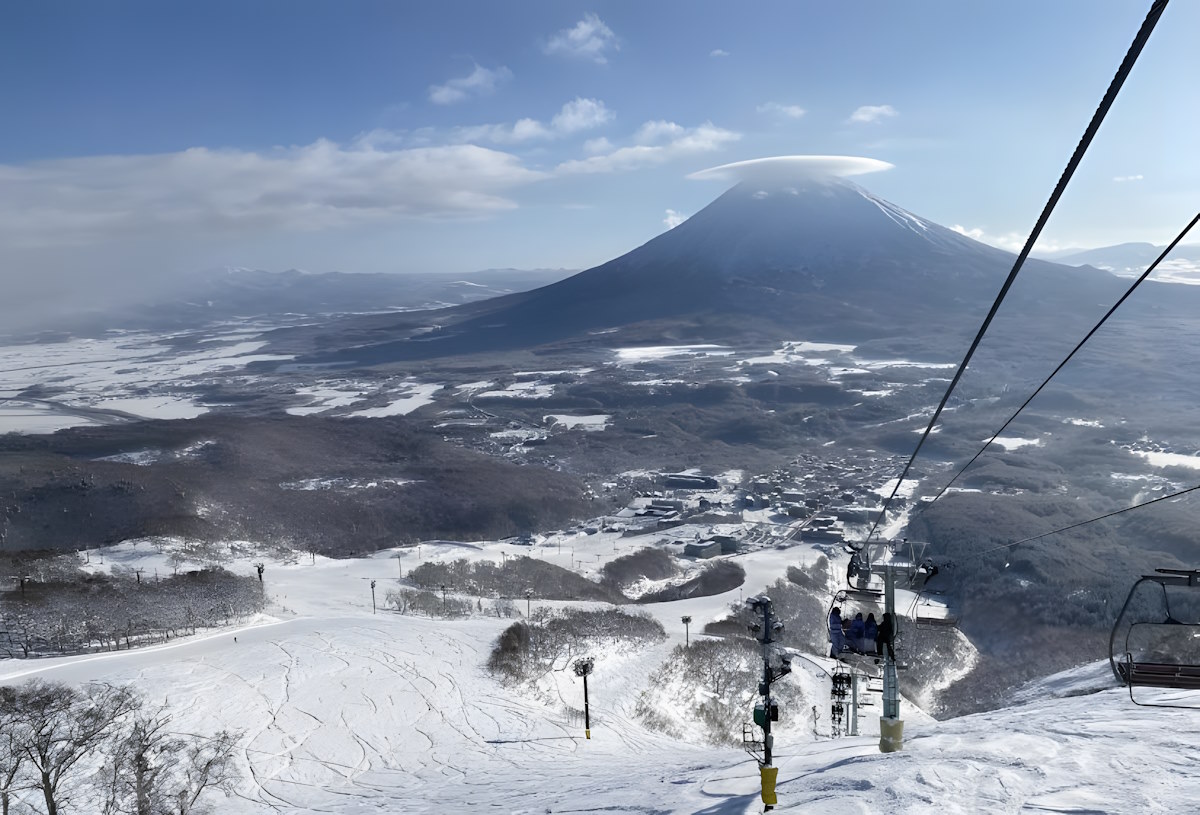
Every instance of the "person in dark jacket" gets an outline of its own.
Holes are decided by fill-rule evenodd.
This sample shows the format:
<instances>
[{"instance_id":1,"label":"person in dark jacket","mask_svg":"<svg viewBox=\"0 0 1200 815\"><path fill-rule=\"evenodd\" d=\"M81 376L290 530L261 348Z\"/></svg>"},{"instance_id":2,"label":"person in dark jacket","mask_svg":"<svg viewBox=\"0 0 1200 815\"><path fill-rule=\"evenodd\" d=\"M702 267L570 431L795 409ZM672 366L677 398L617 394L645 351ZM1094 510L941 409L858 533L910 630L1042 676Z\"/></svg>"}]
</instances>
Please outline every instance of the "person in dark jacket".
<instances>
[{"instance_id":1,"label":"person in dark jacket","mask_svg":"<svg viewBox=\"0 0 1200 815\"><path fill-rule=\"evenodd\" d=\"M894 627L891 613L885 612L878 626L877 634L875 638L876 648L876 655L882 656L886 645L888 659L895 660L893 643L894 639Z\"/></svg>"},{"instance_id":2,"label":"person in dark jacket","mask_svg":"<svg viewBox=\"0 0 1200 815\"><path fill-rule=\"evenodd\" d=\"M834 607L831 612L828 623L831 646L831 650L830 657L837 659L845 647L845 636L839 607Z\"/></svg>"},{"instance_id":3,"label":"person in dark jacket","mask_svg":"<svg viewBox=\"0 0 1200 815\"><path fill-rule=\"evenodd\" d=\"M869 613L864 625L864 637L868 642L873 643L877 637L878 631L878 624L873 613Z\"/></svg>"},{"instance_id":4,"label":"person in dark jacket","mask_svg":"<svg viewBox=\"0 0 1200 815\"><path fill-rule=\"evenodd\" d=\"M865 641L865 623L862 613L858 612L850 625L850 641L852 650L858 653L862 653L866 652L867 648Z\"/></svg>"}]
</instances>

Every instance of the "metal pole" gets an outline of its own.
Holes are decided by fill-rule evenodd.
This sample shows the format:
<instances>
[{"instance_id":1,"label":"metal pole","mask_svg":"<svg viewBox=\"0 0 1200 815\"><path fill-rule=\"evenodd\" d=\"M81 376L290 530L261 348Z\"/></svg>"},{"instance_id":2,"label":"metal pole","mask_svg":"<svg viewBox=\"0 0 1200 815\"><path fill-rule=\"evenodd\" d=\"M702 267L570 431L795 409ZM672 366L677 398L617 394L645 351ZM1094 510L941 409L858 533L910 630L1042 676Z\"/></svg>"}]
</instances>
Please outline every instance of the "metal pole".
<instances>
[{"instance_id":1,"label":"metal pole","mask_svg":"<svg viewBox=\"0 0 1200 815\"><path fill-rule=\"evenodd\" d=\"M371 579L370 585L372 597L372 602L373 614L377 614L376 605L376 593L375 595L376 581Z\"/></svg>"},{"instance_id":2,"label":"metal pole","mask_svg":"<svg viewBox=\"0 0 1200 815\"><path fill-rule=\"evenodd\" d=\"M900 703L897 670L894 655L894 641L899 629L898 620L895 611L895 579L894 566L886 563L883 568L885 583L885 610L891 625L890 638L884 643L883 698L883 709L880 721L880 752L893 752L901 750L903 746L903 723L900 717Z\"/></svg>"},{"instance_id":3,"label":"metal pole","mask_svg":"<svg viewBox=\"0 0 1200 815\"><path fill-rule=\"evenodd\" d=\"M763 696L766 709L766 714L763 727L764 733L764 766L772 766L773 739L771 732L771 718L770 713L771 707L770 686L772 680L770 666L771 620L771 609L770 602L765 597L762 605L763 613L763 638L762 642L763 650ZM765 809L770 809L769 804Z\"/></svg>"},{"instance_id":4,"label":"metal pole","mask_svg":"<svg viewBox=\"0 0 1200 815\"><path fill-rule=\"evenodd\" d=\"M889 566L885 566L884 570L885 588L885 610L891 622L891 642L884 642L884 678L885 682L883 702L883 714L885 718L895 719L899 718L899 703L898 684L895 663L893 656L894 648L888 648L894 641L898 626L895 610L895 579L893 569Z\"/></svg>"},{"instance_id":5,"label":"metal pole","mask_svg":"<svg viewBox=\"0 0 1200 815\"><path fill-rule=\"evenodd\" d=\"M859 675L856 673L851 673L851 711L850 736L859 736L858 721L858 683Z\"/></svg>"},{"instance_id":6,"label":"metal pole","mask_svg":"<svg viewBox=\"0 0 1200 815\"><path fill-rule=\"evenodd\" d=\"M587 739L590 739L590 709L589 705L587 673L583 675L584 700L585 704L585 735Z\"/></svg>"}]
</instances>

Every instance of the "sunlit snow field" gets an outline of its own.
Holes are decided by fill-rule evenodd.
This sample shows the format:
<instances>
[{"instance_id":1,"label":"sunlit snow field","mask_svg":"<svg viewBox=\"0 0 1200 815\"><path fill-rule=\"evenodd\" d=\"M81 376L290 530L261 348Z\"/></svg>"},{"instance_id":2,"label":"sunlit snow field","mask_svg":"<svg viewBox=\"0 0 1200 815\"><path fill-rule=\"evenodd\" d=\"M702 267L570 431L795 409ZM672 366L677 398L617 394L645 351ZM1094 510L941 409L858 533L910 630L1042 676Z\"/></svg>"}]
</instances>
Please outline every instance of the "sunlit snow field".
<instances>
[{"instance_id":1,"label":"sunlit snow field","mask_svg":"<svg viewBox=\"0 0 1200 815\"><path fill-rule=\"evenodd\" d=\"M548 560L593 570L612 556L614 534L551 537L533 549L498 543L425 545L360 560L267 562L268 613L254 624L157 647L82 657L0 663L0 682L39 677L75 683L90 681L135 682L152 700L165 699L182 731L210 732L227 727L243 730L239 759L244 775L236 797L220 803L217 811L233 813L502 812L759 813L756 765L743 752L672 739L647 731L631 714L648 675L683 638L680 615L693 616L692 636L734 602L775 580L787 566L816 555L808 547L764 550L737 558L749 575L744 588L721 596L648 606L670 632L671 641L637 653L598 653L591 683L592 739L584 739L582 722L565 711L582 707L582 686L567 670L554 678L552 702L497 684L483 667L492 642L509 621L489 618L444 621L372 611L369 581L376 580L379 600L398 574L429 558L499 559L531 552ZM778 731L779 811L823 813L1191 812L1200 790L1194 712L1133 707L1102 662L1029 687L1012 709L936 723L905 701L906 743L902 753L883 755L877 750L877 707L865 709L862 737L832 740L812 733L811 716ZM172 568L154 546L125 544L107 550L104 567L141 565L148 570ZM789 677L823 707L828 704L827 682L813 659ZM231 565L237 572L254 573L249 559Z\"/></svg>"}]
</instances>

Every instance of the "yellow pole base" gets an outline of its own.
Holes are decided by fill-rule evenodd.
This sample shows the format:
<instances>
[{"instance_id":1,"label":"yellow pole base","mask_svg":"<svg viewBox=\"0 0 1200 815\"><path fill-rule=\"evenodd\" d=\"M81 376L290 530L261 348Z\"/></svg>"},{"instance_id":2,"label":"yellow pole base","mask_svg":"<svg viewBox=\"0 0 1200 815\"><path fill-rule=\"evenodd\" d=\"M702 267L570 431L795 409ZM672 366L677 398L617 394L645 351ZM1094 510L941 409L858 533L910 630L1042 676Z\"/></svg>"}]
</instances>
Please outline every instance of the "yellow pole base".
<instances>
[{"instance_id":1,"label":"yellow pole base","mask_svg":"<svg viewBox=\"0 0 1200 815\"><path fill-rule=\"evenodd\" d=\"M901 751L903 747L903 721L899 719L880 717L880 741L879 748L881 752L886 753Z\"/></svg>"},{"instance_id":2,"label":"yellow pole base","mask_svg":"<svg viewBox=\"0 0 1200 815\"><path fill-rule=\"evenodd\" d=\"M590 729L586 729L585 732L586 739L590 739Z\"/></svg>"},{"instance_id":3,"label":"yellow pole base","mask_svg":"<svg viewBox=\"0 0 1200 815\"><path fill-rule=\"evenodd\" d=\"M778 772L778 768L773 766L764 766L760 766L761 784L762 789L761 794L762 802L767 805L776 805L777 799L775 790Z\"/></svg>"}]
</instances>

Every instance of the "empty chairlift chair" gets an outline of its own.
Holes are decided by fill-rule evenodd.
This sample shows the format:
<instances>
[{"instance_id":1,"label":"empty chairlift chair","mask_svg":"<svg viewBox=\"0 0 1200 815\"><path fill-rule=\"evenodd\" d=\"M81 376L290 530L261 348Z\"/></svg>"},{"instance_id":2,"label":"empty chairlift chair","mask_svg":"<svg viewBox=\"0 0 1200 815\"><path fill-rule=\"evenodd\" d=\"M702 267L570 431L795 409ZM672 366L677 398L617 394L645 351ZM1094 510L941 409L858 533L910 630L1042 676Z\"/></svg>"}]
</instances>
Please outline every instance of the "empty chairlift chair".
<instances>
[{"instance_id":1,"label":"empty chairlift chair","mask_svg":"<svg viewBox=\"0 0 1200 815\"><path fill-rule=\"evenodd\" d=\"M1155 574L1144 576L1135 582L1116 620L1110 639L1110 663L1115 676L1129 688L1131 701L1139 705L1200 708L1200 694L1167 695L1157 694L1152 701L1139 701L1134 688L1151 688L1189 691L1200 690L1200 570L1157 569Z\"/></svg>"}]
</instances>

